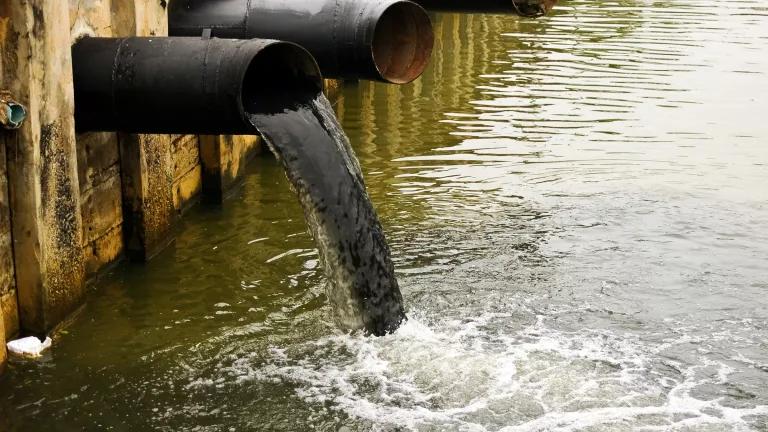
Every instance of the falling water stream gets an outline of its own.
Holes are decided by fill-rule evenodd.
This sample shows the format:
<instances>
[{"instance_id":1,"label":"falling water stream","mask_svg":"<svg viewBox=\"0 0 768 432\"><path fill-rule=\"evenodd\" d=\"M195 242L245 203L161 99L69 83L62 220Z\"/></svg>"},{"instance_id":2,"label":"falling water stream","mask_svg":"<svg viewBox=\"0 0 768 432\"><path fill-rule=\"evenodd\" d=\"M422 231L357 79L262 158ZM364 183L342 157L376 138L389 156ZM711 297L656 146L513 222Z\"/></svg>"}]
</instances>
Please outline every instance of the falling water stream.
<instances>
[{"instance_id":1,"label":"falling water stream","mask_svg":"<svg viewBox=\"0 0 768 432\"><path fill-rule=\"evenodd\" d=\"M768 186L768 10L763 0L570 0L562 1L551 16L531 21L503 16L435 15L436 47L430 69L412 85L397 87L363 82L346 85L333 107L360 161L368 193L387 236L408 319L395 333L380 338L339 330L329 297L322 258L282 164L266 150L221 207L199 206L180 219L175 245L146 265L121 264L95 283L85 308L41 362L13 362L0 381L0 431L90 431L599 432L768 432ZM293 115L332 130L326 107L307 104Z\"/></svg>"},{"instance_id":2,"label":"falling water stream","mask_svg":"<svg viewBox=\"0 0 768 432\"><path fill-rule=\"evenodd\" d=\"M279 92L259 95L259 99L249 108L249 120L262 135L284 168L304 210L305 219L316 242L327 280L327 295L342 329L363 329L372 334L381 336L397 329L405 317L401 295L383 230L365 188L363 176L357 159L328 99L315 89L294 88L287 91L273 79L267 81Z\"/></svg>"}]
</instances>

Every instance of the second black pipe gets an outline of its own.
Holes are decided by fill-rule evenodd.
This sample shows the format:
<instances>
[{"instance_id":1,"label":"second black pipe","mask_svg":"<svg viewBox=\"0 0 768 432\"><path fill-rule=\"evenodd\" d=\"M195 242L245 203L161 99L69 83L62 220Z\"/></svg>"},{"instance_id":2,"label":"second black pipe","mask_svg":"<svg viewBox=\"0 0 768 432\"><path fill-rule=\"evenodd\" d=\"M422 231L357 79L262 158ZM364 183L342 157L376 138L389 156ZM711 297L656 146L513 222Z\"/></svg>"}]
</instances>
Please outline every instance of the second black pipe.
<instances>
[{"instance_id":1,"label":"second black pipe","mask_svg":"<svg viewBox=\"0 0 768 432\"><path fill-rule=\"evenodd\" d=\"M208 29L214 37L240 39L263 38L284 40L296 43L307 49L316 59L324 76L328 78L369 79L401 84L410 82L419 77L427 65L432 51L434 36L429 16L423 8L413 2L403 0L172 0L168 8L169 20L169 35L174 36L199 36Z\"/></svg>"}]
</instances>

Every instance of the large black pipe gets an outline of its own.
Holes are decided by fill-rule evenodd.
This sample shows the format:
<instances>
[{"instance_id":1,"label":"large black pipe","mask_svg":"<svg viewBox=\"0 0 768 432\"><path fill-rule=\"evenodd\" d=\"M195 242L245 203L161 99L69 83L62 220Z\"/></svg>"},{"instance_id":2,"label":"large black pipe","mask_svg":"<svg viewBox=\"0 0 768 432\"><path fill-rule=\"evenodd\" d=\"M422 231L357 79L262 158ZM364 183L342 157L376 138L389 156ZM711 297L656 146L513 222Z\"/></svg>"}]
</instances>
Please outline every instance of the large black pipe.
<instances>
[{"instance_id":1,"label":"large black pipe","mask_svg":"<svg viewBox=\"0 0 768 432\"><path fill-rule=\"evenodd\" d=\"M529 17L537 17L549 13L554 6L557 0L412 0L426 9L431 11L473 13L515 14L520 16Z\"/></svg>"},{"instance_id":2,"label":"large black pipe","mask_svg":"<svg viewBox=\"0 0 768 432\"><path fill-rule=\"evenodd\" d=\"M429 16L421 7L411 1L399 0L172 0L168 7L170 36L199 36L208 28L215 37L243 39L256 38L278 39L294 42L304 47L316 58L324 76L331 78L369 79L401 84L410 82L420 76L427 65L432 51L434 36Z\"/></svg>"},{"instance_id":3,"label":"large black pipe","mask_svg":"<svg viewBox=\"0 0 768 432\"><path fill-rule=\"evenodd\" d=\"M187 38L98 38L86 37L77 42L72 49L75 97L75 117L77 131L116 131L140 133L215 134L253 134L254 130L247 118L245 107L251 106L264 94L272 94L273 83L266 77L279 76L284 86L322 89L322 79L317 64L307 51L293 43L270 40L246 40Z\"/></svg>"}]
</instances>

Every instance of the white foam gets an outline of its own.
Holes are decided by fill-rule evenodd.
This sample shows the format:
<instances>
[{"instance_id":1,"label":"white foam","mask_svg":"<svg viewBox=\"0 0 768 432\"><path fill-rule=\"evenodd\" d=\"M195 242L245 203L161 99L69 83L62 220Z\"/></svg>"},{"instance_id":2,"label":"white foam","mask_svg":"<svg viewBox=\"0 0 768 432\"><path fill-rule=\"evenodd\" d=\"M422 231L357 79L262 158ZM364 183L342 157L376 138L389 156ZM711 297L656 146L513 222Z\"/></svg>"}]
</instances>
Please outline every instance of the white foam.
<instances>
[{"instance_id":1,"label":"white foam","mask_svg":"<svg viewBox=\"0 0 768 432\"><path fill-rule=\"evenodd\" d=\"M605 330L566 332L549 328L543 315L523 330L505 331L510 315L486 313L477 318L429 324L412 311L411 318L396 334L378 338L368 338L358 334L338 334L290 347L270 347L265 365L264 352L238 358L228 365L221 365L229 383L260 381L289 384L306 403L331 407L367 424L417 431L430 425L440 430L499 431L577 431L593 427L615 430L613 425L621 425L627 430L662 431L701 427L740 431L750 431L748 417L768 415L768 406L735 408L722 404L723 399L701 400L696 398L694 389L702 385L723 385L735 371L727 364L705 359L691 366L665 358L661 353L674 343L670 339L653 346L630 334L615 334Z\"/></svg>"}]
</instances>

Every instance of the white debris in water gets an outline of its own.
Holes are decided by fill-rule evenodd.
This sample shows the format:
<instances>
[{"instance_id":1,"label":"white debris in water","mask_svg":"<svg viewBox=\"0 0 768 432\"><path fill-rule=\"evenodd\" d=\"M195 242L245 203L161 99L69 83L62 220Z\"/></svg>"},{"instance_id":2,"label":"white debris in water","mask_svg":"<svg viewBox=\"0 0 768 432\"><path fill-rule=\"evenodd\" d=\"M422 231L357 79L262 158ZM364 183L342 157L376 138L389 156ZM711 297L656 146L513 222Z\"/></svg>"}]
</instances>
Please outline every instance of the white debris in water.
<instances>
[{"instance_id":1,"label":"white debris in water","mask_svg":"<svg viewBox=\"0 0 768 432\"><path fill-rule=\"evenodd\" d=\"M231 306L231 305L227 303L222 302L214 305L214 307L219 308L226 308Z\"/></svg>"},{"instance_id":2,"label":"white debris in water","mask_svg":"<svg viewBox=\"0 0 768 432\"><path fill-rule=\"evenodd\" d=\"M10 353L18 356L30 358L37 358L41 356L44 351L51 347L52 341L50 337L48 337L42 342L37 337L32 336L15 340L7 343L7 348Z\"/></svg>"}]
</instances>

